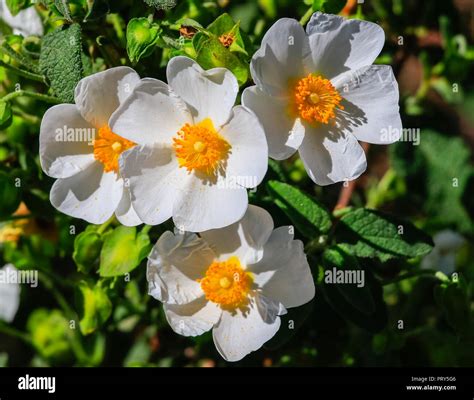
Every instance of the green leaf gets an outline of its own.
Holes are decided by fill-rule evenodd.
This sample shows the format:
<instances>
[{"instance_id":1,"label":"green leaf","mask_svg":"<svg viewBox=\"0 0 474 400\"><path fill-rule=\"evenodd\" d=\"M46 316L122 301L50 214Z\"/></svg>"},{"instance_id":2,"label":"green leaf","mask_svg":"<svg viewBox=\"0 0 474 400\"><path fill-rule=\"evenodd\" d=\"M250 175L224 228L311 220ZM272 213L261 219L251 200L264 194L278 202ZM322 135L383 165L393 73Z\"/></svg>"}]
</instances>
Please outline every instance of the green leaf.
<instances>
[{"instance_id":1,"label":"green leaf","mask_svg":"<svg viewBox=\"0 0 474 400\"><path fill-rule=\"evenodd\" d=\"M10 103L2 100L0 98L0 129L4 129L11 125L12 120L12 111Z\"/></svg>"},{"instance_id":2,"label":"green leaf","mask_svg":"<svg viewBox=\"0 0 474 400\"><path fill-rule=\"evenodd\" d=\"M393 258L412 258L425 255L432 250L433 244L431 238L408 221L404 221L388 214L383 213L379 211L361 208L350 212L342 217L336 229L336 237L342 248L348 252L359 257L377 257L383 262Z\"/></svg>"},{"instance_id":3,"label":"green leaf","mask_svg":"<svg viewBox=\"0 0 474 400\"><path fill-rule=\"evenodd\" d=\"M354 277L363 273L365 277L365 272L360 267L357 259L353 256L347 253L338 246L334 246L325 250L322 257L322 263L325 269L325 280L326 284L334 285L347 302L353 305L359 311L367 315L372 315L375 311L375 304L370 289L365 283L365 278L363 286L359 287L356 282L350 283L337 283L338 274L342 275L348 273ZM331 284L326 280L326 276L331 278Z\"/></svg>"},{"instance_id":4,"label":"green leaf","mask_svg":"<svg viewBox=\"0 0 474 400\"><path fill-rule=\"evenodd\" d=\"M15 177L9 175L2 171L0 171L0 218L11 216L17 209L20 203L21 199L21 195L20 188L16 187L15 182Z\"/></svg>"},{"instance_id":5,"label":"green leaf","mask_svg":"<svg viewBox=\"0 0 474 400\"><path fill-rule=\"evenodd\" d=\"M169 10L176 6L177 2L177 0L144 0L144 2L148 5L152 7L156 7L158 9Z\"/></svg>"},{"instance_id":6,"label":"green leaf","mask_svg":"<svg viewBox=\"0 0 474 400\"><path fill-rule=\"evenodd\" d=\"M386 326L388 319L386 306L383 299L383 289L379 281L375 279L370 271L365 270L365 283L370 292L371 298L373 299L374 309L373 313L367 314L354 305L348 298L348 296L343 294L336 284L325 284L321 285L322 291L327 301L336 312L344 318L350 321L356 325L372 333L380 332Z\"/></svg>"},{"instance_id":7,"label":"green leaf","mask_svg":"<svg viewBox=\"0 0 474 400\"><path fill-rule=\"evenodd\" d=\"M63 26L48 34L43 39L39 63L41 72L47 77L51 84L52 89L62 102L69 103L74 103L74 91L77 84L82 78L83 74L81 27L77 24L73 24L68 26Z\"/></svg>"},{"instance_id":8,"label":"green leaf","mask_svg":"<svg viewBox=\"0 0 474 400\"><path fill-rule=\"evenodd\" d=\"M148 235L142 232L137 235L136 227L129 227L121 226L104 235L104 242L100 256L100 275L103 277L111 277L123 275L135 269L139 264L147 255L151 247Z\"/></svg>"},{"instance_id":9,"label":"green leaf","mask_svg":"<svg viewBox=\"0 0 474 400\"><path fill-rule=\"evenodd\" d=\"M152 54L155 49L160 37L161 29L159 25L155 23L151 23L147 18L134 18L128 23L126 36L127 38L127 52L130 60L134 63L138 62L139 60Z\"/></svg>"},{"instance_id":10,"label":"green leaf","mask_svg":"<svg viewBox=\"0 0 474 400\"><path fill-rule=\"evenodd\" d=\"M267 185L268 190L275 203L289 218L294 224L297 229L307 238L315 238L328 232L332 225L330 213L325 208L312 198L298 189L288 184L276 181L270 181Z\"/></svg>"},{"instance_id":11,"label":"green leaf","mask_svg":"<svg viewBox=\"0 0 474 400\"><path fill-rule=\"evenodd\" d=\"M92 286L86 282L84 281L79 283L78 291L76 293L76 301L78 305L78 312L80 320L79 324L82 335L88 335L94 332L104 324L110 316L112 312L112 304L103 288L99 286Z\"/></svg>"},{"instance_id":12,"label":"green leaf","mask_svg":"<svg viewBox=\"0 0 474 400\"><path fill-rule=\"evenodd\" d=\"M6 4L12 15L15 16L22 10L27 8L31 6L32 2L29 0L6 0Z\"/></svg>"},{"instance_id":13,"label":"green leaf","mask_svg":"<svg viewBox=\"0 0 474 400\"><path fill-rule=\"evenodd\" d=\"M232 44L227 48L232 52L236 52L241 53L247 56L248 54L245 48L245 44L242 36L240 30L240 24L235 22L229 14L225 13L221 15L213 22L207 27L207 31L213 34L219 40L225 36L225 35L232 39Z\"/></svg>"},{"instance_id":14,"label":"green leaf","mask_svg":"<svg viewBox=\"0 0 474 400\"><path fill-rule=\"evenodd\" d=\"M246 84L249 74L249 69L248 64L240 59L237 55L233 53L227 48L216 38L210 38L201 44L197 57L197 62L205 69L209 69L217 67L221 67L229 69L236 77L240 85Z\"/></svg>"},{"instance_id":15,"label":"green leaf","mask_svg":"<svg viewBox=\"0 0 474 400\"><path fill-rule=\"evenodd\" d=\"M89 225L86 230L82 232L75 238L74 245L73 259L78 267L78 271L87 274L91 270L93 266L98 264L99 257L103 242L101 236L96 231L95 227Z\"/></svg>"}]
</instances>

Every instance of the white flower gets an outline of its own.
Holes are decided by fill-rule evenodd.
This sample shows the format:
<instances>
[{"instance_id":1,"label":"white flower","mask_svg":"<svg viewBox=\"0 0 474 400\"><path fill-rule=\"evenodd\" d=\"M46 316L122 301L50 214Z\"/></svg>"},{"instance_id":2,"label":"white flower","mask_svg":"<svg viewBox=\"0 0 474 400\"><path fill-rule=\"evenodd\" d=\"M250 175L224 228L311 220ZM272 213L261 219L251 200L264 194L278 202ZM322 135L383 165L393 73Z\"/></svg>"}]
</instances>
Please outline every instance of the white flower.
<instances>
[{"instance_id":1,"label":"white flower","mask_svg":"<svg viewBox=\"0 0 474 400\"><path fill-rule=\"evenodd\" d=\"M26 9L22 10L15 16L12 15L6 3L6 0L0 0L0 18L13 29L13 33L25 36L42 36L44 33L43 23L37 11L33 6Z\"/></svg>"},{"instance_id":2,"label":"white flower","mask_svg":"<svg viewBox=\"0 0 474 400\"><path fill-rule=\"evenodd\" d=\"M456 255L458 251L466 242L465 238L456 232L449 230L444 230L437 233L433 238L434 244L434 248L428 255L423 258L421 265L421 269L431 269L438 270L447 275L450 275L455 272L456 260Z\"/></svg>"},{"instance_id":3,"label":"white flower","mask_svg":"<svg viewBox=\"0 0 474 400\"><path fill-rule=\"evenodd\" d=\"M314 283L301 241L294 240L289 226L274 229L273 221L267 210L251 205L241 221L225 228L200 233L200 237L195 234L188 233L175 235L169 231L163 234L149 256L147 275L150 295L164 303L164 309L168 322L174 331L185 336L196 336L212 329L214 342L219 353L228 361L238 361L251 352L258 349L276 334L281 324L279 316L285 314L287 308L300 306L310 301L315 293Z\"/></svg>"},{"instance_id":4,"label":"white flower","mask_svg":"<svg viewBox=\"0 0 474 400\"><path fill-rule=\"evenodd\" d=\"M251 111L241 106L233 107L239 89L237 81L231 72L223 68L217 68L205 71L194 61L186 57L175 57L167 64L167 76L169 85L154 79L144 79L111 118L111 126L114 132L140 145L123 155L120 160L120 171L129 182L133 206L142 221L150 225L160 224L171 217L181 230L197 232L227 226L239 220L244 214L248 205L247 188L253 188L262 181L268 166L268 151L265 136L257 118Z\"/></svg>"},{"instance_id":5,"label":"white flower","mask_svg":"<svg viewBox=\"0 0 474 400\"><path fill-rule=\"evenodd\" d=\"M270 157L279 160L287 159L298 150L301 158L311 179L320 186L358 178L366 170L366 157L357 140L378 144L388 144L396 141L400 138L402 131L398 102L399 98L398 86L390 66L372 65L384 45L384 32L378 25L366 21L348 20L338 16L315 13L308 24L305 32L296 20L284 18L276 22L264 36L261 47L252 58L251 72L256 85L245 90L241 102L256 113L264 127L269 147Z\"/></svg>"},{"instance_id":6,"label":"white flower","mask_svg":"<svg viewBox=\"0 0 474 400\"><path fill-rule=\"evenodd\" d=\"M84 78L78 84L75 91L75 104L63 104L52 107L44 115L40 131L40 159L43 170L50 176L58 179L51 188L50 198L52 205L65 214L82 219L94 224L100 224L108 220L114 213L122 224L132 226L142 223L130 203L130 194L119 172L118 161L120 154L136 145L110 131L109 122L110 116L132 91L135 85L141 81L134 69L126 67L117 67Z\"/></svg>"},{"instance_id":7,"label":"white flower","mask_svg":"<svg viewBox=\"0 0 474 400\"><path fill-rule=\"evenodd\" d=\"M10 283L0 280L0 320L2 320L9 323L12 322L18 310L20 301L20 285L17 283ZM16 268L10 264L6 264L1 270L3 276L8 276L9 274L16 273Z\"/></svg>"}]
</instances>

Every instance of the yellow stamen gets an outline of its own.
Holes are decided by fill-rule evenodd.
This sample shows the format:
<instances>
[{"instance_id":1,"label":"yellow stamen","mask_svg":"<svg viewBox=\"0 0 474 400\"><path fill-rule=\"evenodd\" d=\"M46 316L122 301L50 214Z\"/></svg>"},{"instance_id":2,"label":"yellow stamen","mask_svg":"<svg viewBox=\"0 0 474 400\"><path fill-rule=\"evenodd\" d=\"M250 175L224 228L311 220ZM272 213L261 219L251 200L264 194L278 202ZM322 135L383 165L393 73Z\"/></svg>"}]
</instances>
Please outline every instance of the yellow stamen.
<instances>
[{"instance_id":1,"label":"yellow stamen","mask_svg":"<svg viewBox=\"0 0 474 400\"><path fill-rule=\"evenodd\" d=\"M180 167L186 168L189 172L196 171L204 173L209 176L216 176L225 166L231 147L227 141L219 135L210 119L206 119L196 125L185 124L181 129L173 140L173 147L176 153Z\"/></svg>"},{"instance_id":2,"label":"yellow stamen","mask_svg":"<svg viewBox=\"0 0 474 400\"><path fill-rule=\"evenodd\" d=\"M247 305L249 299L248 295L253 282L251 275L242 268L238 257L234 256L225 261L219 262L214 262L209 266L203 279L198 280L205 294L206 299L220 305L223 309L234 309Z\"/></svg>"},{"instance_id":3,"label":"yellow stamen","mask_svg":"<svg viewBox=\"0 0 474 400\"><path fill-rule=\"evenodd\" d=\"M108 126L104 126L98 130L98 138L93 142L94 150L94 157L104 165L104 170L106 173L114 171L116 174L119 169L119 156L125 151L135 146L136 144L121 137L112 132Z\"/></svg>"},{"instance_id":4,"label":"yellow stamen","mask_svg":"<svg viewBox=\"0 0 474 400\"><path fill-rule=\"evenodd\" d=\"M293 108L295 113L304 120L312 124L320 123L327 124L337 116L335 114L336 108L345 109L341 104L342 98L338 92L328 79L312 74L296 82L293 89Z\"/></svg>"}]
</instances>

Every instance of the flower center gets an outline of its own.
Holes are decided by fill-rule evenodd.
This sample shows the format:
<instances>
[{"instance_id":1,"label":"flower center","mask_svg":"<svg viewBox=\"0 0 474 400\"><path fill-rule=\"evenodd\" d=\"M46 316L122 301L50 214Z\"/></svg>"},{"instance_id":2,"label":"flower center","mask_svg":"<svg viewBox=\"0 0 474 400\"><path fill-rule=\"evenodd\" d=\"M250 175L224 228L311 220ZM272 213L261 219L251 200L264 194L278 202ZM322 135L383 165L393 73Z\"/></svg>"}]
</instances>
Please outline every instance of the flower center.
<instances>
[{"instance_id":1,"label":"flower center","mask_svg":"<svg viewBox=\"0 0 474 400\"><path fill-rule=\"evenodd\" d=\"M218 304L223 308L230 309L234 309L246 305L248 301L248 296L253 280L250 274L243 269L238 258L234 256L223 262L213 262L208 268L204 278L198 280L205 295L208 300Z\"/></svg>"},{"instance_id":2,"label":"flower center","mask_svg":"<svg viewBox=\"0 0 474 400\"><path fill-rule=\"evenodd\" d=\"M231 147L227 141L219 135L210 119L206 119L196 125L185 124L177 134L173 141L173 147L176 153L180 167L184 167L190 172L195 170L210 176L215 175L224 168L230 151Z\"/></svg>"},{"instance_id":3,"label":"flower center","mask_svg":"<svg viewBox=\"0 0 474 400\"><path fill-rule=\"evenodd\" d=\"M94 157L104 165L104 171L107 173L113 171L117 173L119 169L119 156L125 151L135 146L136 144L121 137L112 132L109 126L104 126L98 130L98 139L94 140Z\"/></svg>"},{"instance_id":4,"label":"flower center","mask_svg":"<svg viewBox=\"0 0 474 400\"><path fill-rule=\"evenodd\" d=\"M338 92L328 79L310 73L308 76L298 81L294 87L293 94L294 110L302 119L312 124L317 123L327 124L336 117L335 112L336 107L340 109L345 109L341 104L342 98Z\"/></svg>"}]
</instances>

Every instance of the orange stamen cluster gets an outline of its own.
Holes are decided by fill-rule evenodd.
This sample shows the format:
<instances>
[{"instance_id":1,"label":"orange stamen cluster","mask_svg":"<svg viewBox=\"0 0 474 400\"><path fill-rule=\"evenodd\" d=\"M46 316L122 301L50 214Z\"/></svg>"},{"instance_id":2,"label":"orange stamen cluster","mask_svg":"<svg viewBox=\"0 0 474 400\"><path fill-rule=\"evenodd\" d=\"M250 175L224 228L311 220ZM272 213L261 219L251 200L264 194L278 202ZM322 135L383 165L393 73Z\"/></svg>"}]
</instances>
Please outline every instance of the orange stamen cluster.
<instances>
[{"instance_id":1,"label":"orange stamen cluster","mask_svg":"<svg viewBox=\"0 0 474 400\"><path fill-rule=\"evenodd\" d=\"M234 256L225 261L219 262L213 262L208 268L204 278L199 280L201 287L205 294L206 299L220 305L223 309L235 309L247 305L249 299L248 295L253 282L251 275L243 269L238 258Z\"/></svg>"},{"instance_id":2,"label":"orange stamen cluster","mask_svg":"<svg viewBox=\"0 0 474 400\"><path fill-rule=\"evenodd\" d=\"M336 108L345 109L341 104L342 98L338 92L328 79L312 74L298 81L294 87L293 94L294 108L296 113L304 120L312 124L320 123L327 124L337 116L335 114Z\"/></svg>"},{"instance_id":3,"label":"orange stamen cluster","mask_svg":"<svg viewBox=\"0 0 474 400\"><path fill-rule=\"evenodd\" d=\"M124 151L128 150L136 145L135 143L125 139L118 135L112 132L109 126L104 126L98 130L98 139L94 140L94 157L104 165L104 169L105 173L112 172L118 173L119 167L119 157Z\"/></svg>"}]
</instances>

